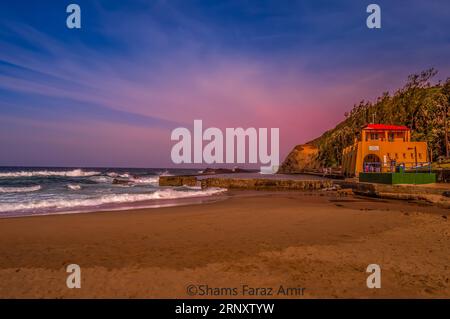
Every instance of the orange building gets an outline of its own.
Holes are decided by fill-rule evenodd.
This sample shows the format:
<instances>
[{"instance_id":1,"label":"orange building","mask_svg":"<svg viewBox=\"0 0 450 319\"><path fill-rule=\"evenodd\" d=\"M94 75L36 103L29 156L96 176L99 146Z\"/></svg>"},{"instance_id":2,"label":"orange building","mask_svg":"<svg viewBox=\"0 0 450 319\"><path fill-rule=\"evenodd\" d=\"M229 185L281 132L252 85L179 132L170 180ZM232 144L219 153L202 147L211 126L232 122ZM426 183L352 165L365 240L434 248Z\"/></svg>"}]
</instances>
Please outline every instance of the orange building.
<instances>
[{"instance_id":1,"label":"orange building","mask_svg":"<svg viewBox=\"0 0 450 319\"><path fill-rule=\"evenodd\" d=\"M396 167L400 165L407 169L424 166L428 164L428 155L426 142L411 142L411 137L410 130L405 126L388 125L378 124L370 124L363 128L360 142L356 138L354 144L343 149L342 169L344 176L358 176L360 172L394 172Z\"/></svg>"}]
</instances>

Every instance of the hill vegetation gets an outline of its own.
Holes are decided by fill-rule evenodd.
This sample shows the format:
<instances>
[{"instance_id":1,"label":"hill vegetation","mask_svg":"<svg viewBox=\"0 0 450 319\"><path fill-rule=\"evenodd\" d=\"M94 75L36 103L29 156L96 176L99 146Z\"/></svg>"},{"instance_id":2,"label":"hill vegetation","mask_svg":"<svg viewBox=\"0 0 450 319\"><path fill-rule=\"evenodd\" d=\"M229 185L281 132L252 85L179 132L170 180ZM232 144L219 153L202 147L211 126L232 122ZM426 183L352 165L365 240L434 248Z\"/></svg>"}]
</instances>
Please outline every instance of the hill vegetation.
<instances>
[{"instance_id":1,"label":"hill vegetation","mask_svg":"<svg viewBox=\"0 0 450 319\"><path fill-rule=\"evenodd\" d=\"M450 99L450 77L443 83L431 84L431 80L438 72L434 69L429 69L417 74L410 75L404 87L391 94L384 92L375 102L363 101L353 106L352 110L345 114L345 119L334 128L326 132L318 138L308 143L318 147L317 161L324 167L336 167L341 164L342 152L343 148L353 143L355 137L360 138L361 128L374 120L378 123L404 125L412 130L412 140L428 142L430 158L434 161L439 157L449 157L448 142Z\"/></svg>"}]
</instances>

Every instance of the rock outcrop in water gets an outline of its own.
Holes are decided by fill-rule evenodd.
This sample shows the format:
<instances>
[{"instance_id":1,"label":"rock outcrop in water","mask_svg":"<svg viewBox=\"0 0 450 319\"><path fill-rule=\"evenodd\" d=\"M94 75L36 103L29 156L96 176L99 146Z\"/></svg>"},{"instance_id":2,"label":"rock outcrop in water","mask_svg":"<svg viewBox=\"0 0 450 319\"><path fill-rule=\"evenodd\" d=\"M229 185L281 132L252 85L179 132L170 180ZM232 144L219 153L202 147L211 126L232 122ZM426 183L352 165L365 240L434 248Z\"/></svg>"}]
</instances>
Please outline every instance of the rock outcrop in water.
<instances>
[{"instance_id":1,"label":"rock outcrop in water","mask_svg":"<svg viewBox=\"0 0 450 319\"><path fill-rule=\"evenodd\" d=\"M289 154L284 161L280 167L277 173L301 173L307 171L317 170L320 168L320 164L317 159L318 152L318 148L311 144L303 144L295 146L293 150Z\"/></svg>"},{"instance_id":2,"label":"rock outcrop in water","mask_svg":"<svg viewBox=\"0 0 450 319\"><path fill-rule=\"evenodd\" d=\"M160 176L159 179L159 186L170 186L174 187L179 186L196 186L197 184L197 180L196 176Z\"/></svg>"}]
</instances>

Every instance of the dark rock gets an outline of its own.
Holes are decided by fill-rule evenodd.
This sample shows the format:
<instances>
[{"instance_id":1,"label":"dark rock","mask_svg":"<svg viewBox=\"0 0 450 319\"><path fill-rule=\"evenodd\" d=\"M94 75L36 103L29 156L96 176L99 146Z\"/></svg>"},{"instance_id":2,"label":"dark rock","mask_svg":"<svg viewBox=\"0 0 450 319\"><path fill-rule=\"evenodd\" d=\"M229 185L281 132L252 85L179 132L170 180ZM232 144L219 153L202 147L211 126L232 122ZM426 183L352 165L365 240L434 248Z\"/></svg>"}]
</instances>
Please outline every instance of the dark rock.
<instances>
[{"instance_id":1,"label":"dark rock","mask_svg":"<svg viewBox=\"0 0 450 319\"><path fill-rule=\"evenodd\" d=\"M197 182L197 180L196 176L160 176L159 179L159 185L162 186L185 186L183 185L190 186L196 186Z\"/></svg>"}]
</instances>

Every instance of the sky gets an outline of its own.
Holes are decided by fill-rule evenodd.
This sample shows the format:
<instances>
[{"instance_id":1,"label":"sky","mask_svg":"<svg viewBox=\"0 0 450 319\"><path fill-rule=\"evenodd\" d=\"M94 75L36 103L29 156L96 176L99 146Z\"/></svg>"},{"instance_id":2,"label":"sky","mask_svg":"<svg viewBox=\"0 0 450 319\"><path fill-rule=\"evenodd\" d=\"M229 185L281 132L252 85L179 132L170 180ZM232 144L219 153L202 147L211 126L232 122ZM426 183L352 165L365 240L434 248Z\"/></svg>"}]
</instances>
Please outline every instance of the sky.
<instances>
[{"instance_id":1,"label":"sky","mask_svg":"<svg viewBox=\"0 0 450 319\"><path fill-rule=\"evenodd\" d=\"M171 162L170 151L175 142L170 140L171 131L178 127L192 128L194 119L202 119L204 127L280 128L280 156L281 161L294 146L315 138L344 119L344 113L361 100L373 100L385 91L393 92L404 84L408 75L432 67L439 70L436 80L450 77L450 4L449 0L421 1L363 1L359 0L323 1L250 0L208 1L181 0L127 1L112 0L30 1L17 0L0 2L0 166L139 167L179 167ZM69 29L66 25L66 8L72 2L81 7L81 29ZM366 6L376 2L381 8L381 29L368 29Z\"/></svg>"}]
</instances>

